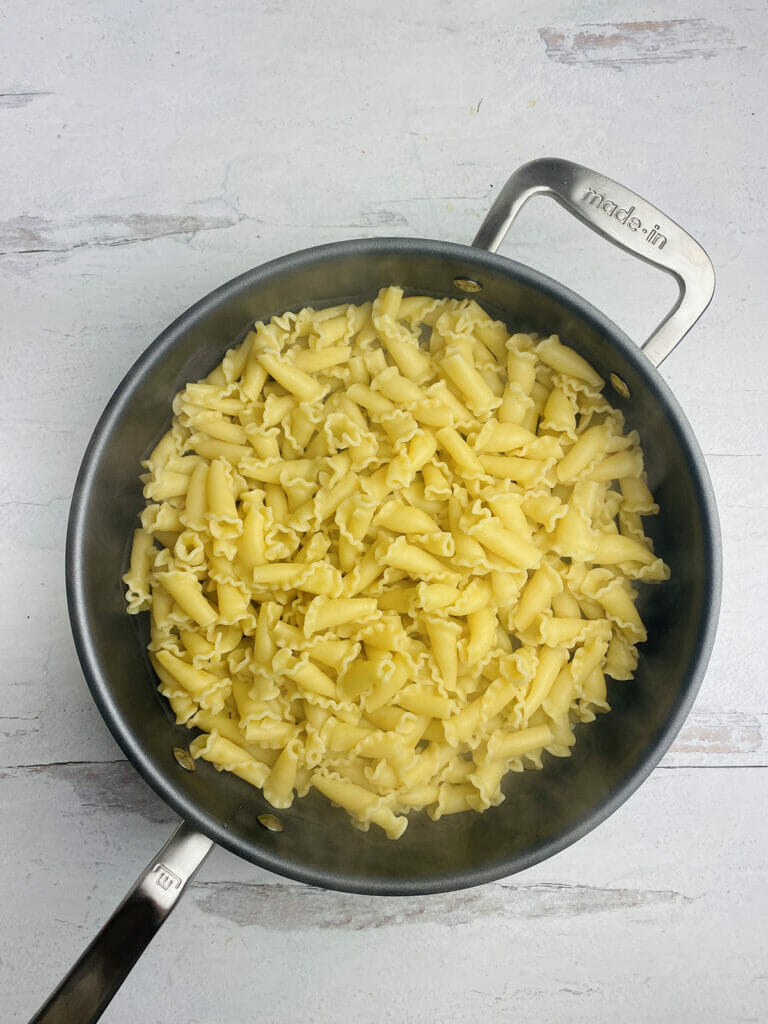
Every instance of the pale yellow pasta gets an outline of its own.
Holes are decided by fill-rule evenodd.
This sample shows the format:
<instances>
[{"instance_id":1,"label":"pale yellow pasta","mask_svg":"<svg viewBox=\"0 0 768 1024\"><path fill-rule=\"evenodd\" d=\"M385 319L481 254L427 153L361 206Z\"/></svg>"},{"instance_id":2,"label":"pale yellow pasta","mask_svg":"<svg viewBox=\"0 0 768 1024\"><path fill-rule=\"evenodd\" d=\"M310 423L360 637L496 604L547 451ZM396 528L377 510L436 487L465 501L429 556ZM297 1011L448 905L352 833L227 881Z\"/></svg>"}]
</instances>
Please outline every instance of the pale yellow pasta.
<instances>
[{"instance_id":1,"label":"pale yellow pasta","mask_svg":"<svg viewBox=\"0 0 768 1024\"><path fill-rule=\"evenodd\" d=\"M134 530L131 552L129 569L123 578L127 588L126 599L130 613L137 613L151 608L150 574L155 558L156 550L152 534L142 529Z\"/></svg>"},{"instance_id":2,"label":"pale yellow pasta","mask_svg":"<svg viewBox=\"0 0 768 1024\"><path fill-rule=\"evenodd\" d=\"M202 627L210 627L216 622L218 617L217 610L206 598L203 594L200 582L193 573L178 571L157 573L155 583L167 591L181 609L195 622Z\"/></svg>"},{"instance_id":3,"label":"pale yellow pasta","mask_svg":"<svg viewBox=\"0 0 768 1024\"><path fill-rule=\"evenodd\" d=\"M228 680L219 678L211 673L195 667L190 663L175 656L168 650L162 650L156 653L156 660L184 691L204 708L216 711L221 710L232 685Z\"/></svg>"},{"instance_id":4,"label":"pale yellow pasta","mask_svg":"<svg viewBox=\"0 0 768 1024\"><path fill-rule=\"evenodd\" d=\"M440 366L446 375L457 387L467 405L476 416L489 412L501 404L502 399L496 396L491 388L469 359L464 357L461 351L449 348L440 361Z\"/></svg>"},{"instance_id":5,"label":"pale yellow pasta","mask_svg":"<svg viewBox=\"0 0 768 1024\"><path fill-rule=\"evenodd\" d=\"M191 754L256 786L273 808L286 809L312 788L347 811L358 828L374 824L394 840L404 833L410 814L426 810L432 819L499 805L507 773L542 767L542 753L568 757L576 739L573 726L609 709L607 678L631 679L646 632L636 604L640 584L668 579L669 571L644 533L642 517L659 513L646 481L640 439L602 397L602 376L560 338L510 332L473 300L427 299L389 286L369 303L287 313L255 326L204 380L189 383L174 399L172 425L142 464L145 502L124 578L129 613L150 612L150 659L178 723L201 733L190 743Z\"/></svg>"},{"instance_id":6,"label":"pale yellow pasta","mask_svg":"<svg viewBox=\"0 0 768 1024\"><path fill-rule=\"evenodd\" d=\"M290 807L292 803L297 773L301 757L301 742L294 737L283 749L269 773L262 783L262 788L265 796L270 803L278 809Z\"/></svg>"},{"instance_id":7,"label":"pale yellow pasta","mask_svg":"<svg viewBox=\"0 0 768 1024\"><path fill-rule=\"evenodd\" d=\"M202 734L190 743L190 751L194 757L200 757L213 763L218 769L229 771L255 786L262 787L269 777L270 771L268 766L251 755L248 751L231 740L222 736L214 729L209 735Z\"/></svg>"}]
</instances>

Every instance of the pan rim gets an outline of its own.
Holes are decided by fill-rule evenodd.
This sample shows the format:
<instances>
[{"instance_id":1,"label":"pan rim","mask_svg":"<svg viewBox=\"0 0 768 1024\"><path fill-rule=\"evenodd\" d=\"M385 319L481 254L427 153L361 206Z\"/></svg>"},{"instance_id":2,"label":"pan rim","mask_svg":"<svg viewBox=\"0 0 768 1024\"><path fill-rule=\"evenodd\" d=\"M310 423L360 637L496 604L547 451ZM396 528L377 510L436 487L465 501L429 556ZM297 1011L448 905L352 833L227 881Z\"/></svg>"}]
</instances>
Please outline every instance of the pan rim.
<instances>
[{"instance_id":1,"label":"pan rim","mask_svg":"<svg viewBox=\"0 0 768 1024\"><path fill-rule=\"evenodd\" d=\"M584 298L541 272L503 256L463 244L419 238L384 237L331 242L285 255L249 270L217 287L180 314L134 361L108 401L96 425L82 459L73 492L67 529L65 560L67 606L76 650L87 684L100 713L117 744L146 782L173 810L226 849L267 870L301 882L333 890L372 895L414 895L456 891L507 877L546 859L578 841L617 810L634 793L660 761L675 738L693 705L712 651L720 606L722 583L722 559L720 533L714 493L704 459L692 429L668 384L633 341L612 321ZM487 861L482 867L413 879L380 877L352 878L340 873L310 868L232 835L223 823L196 807L177 790L170 777L145 752L140 740L126 726L111 691L106 670L94 648L88 624L84 586L84 530L88 501L101 455L116 422L136 386L200 318L273 275L297 270L321 260L380 253L384 251L458 258L465 263L498 272L549 295L604 336L630 360L646 380L673 426L690 463L699 501L708 564L703 567L705 595L697 650L681 683L678 705L640 759L611 795L558 834L550 837L520 853Z\"/></svg>"}]
</instances>

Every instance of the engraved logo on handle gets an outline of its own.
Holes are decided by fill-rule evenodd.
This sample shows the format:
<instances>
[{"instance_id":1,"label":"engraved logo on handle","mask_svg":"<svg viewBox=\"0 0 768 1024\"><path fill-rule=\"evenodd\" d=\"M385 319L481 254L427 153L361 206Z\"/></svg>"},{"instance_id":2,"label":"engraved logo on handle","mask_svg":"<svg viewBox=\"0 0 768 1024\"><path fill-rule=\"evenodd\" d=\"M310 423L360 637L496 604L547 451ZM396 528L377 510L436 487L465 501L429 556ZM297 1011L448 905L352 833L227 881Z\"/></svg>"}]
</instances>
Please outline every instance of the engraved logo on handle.
<instances>
[{"instance_id":1,"label":"engraved logo on handle","mask_svg":"<svg viewBox=\"0 0 768 1024\"><path fill-rule=\"evenodd\" d=\"M627 208L620 208L618 203L613 201L604 194L588 186L582 198L583 203L596 209L634 233L640 231L645 237L645 241L659 249L663 249L667 241L667 237L659 231L661 225L655 224L650 228L642 223L641 219L634 215L635 211L634 205Z\"/></svg>"},{"instance_id":2,"label":"engraved logo on handle","mask_svg":"<svg viewBox=\"0 0 768 1024\"><path fill-rule=\"evenodd\" d=\"M182 879L162 863L156 863L153 868L152 871L155 876L154 881L156 885L165 891L167 891L172 887L176 889L180 888L182 884Z\"/></svg>"}]
</instances>

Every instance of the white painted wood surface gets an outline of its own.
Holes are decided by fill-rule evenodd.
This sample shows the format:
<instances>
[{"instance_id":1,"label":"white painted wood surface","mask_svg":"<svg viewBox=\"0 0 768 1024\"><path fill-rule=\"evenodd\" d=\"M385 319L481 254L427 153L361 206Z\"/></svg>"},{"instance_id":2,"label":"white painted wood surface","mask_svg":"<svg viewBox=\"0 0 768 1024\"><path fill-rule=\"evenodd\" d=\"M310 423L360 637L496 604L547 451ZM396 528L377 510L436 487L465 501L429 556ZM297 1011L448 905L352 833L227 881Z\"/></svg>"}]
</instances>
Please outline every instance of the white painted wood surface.
<instances>
[{"instance_id":1,"label":"white painted wood surface","mask_svg":"<svg viewBox=\"0 0 768 1024\"><path fill-rule=\"evenodd\" d=\"M0 276L2 327L2 676L0 683L0 1018L25 1021L91 937L172 825L173 816L126 765L89 699L71 644L64 599L63 548L69 497L81 454L104 403L133 360L173 317L224 279L282 253L338 238L392 234L470 241L494 194L514 167L537 155L562 155L601 170L656 202L702 241L715 263L719 285L713 306L663 368L707 455L721 511L726 573L718 643L693 713L664 763L618 813L573 848L520 876L472 891L422 899L386 900L321 892L278 879L218 850L103 1019L114 1024L145 1022L532 1022L765 1021L768 1015L767 639L768 473L765 320L766 19L761 5L708 1L639 7L625 0L526 4L438 2L126 3L115 0L44 0L5 6L0 35ZM530 204L502 250L574 286L640 339L668 307L674 292L667 278L606 247L551 204Z\"/></svg>"}]
</instances>

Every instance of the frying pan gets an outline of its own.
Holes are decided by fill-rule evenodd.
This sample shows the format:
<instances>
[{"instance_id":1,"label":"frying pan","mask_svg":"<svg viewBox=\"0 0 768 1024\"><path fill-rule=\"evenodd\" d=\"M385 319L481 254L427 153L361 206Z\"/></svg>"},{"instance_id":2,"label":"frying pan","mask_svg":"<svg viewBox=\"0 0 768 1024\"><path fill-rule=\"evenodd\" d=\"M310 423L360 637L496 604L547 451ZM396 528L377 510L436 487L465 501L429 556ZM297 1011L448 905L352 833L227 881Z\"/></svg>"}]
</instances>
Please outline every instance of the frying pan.
<instances>
[{"instance_id":1,"label":"frying pan","mask_svg":"<svg viewBox=\"0 0 768 1024\"><path fill-rule=\"evenodd\" d=\"M149 864L127 897L33 1021L73 1024L98 1018L215 843L266 869L306 883L349 892L387 895L435 893L481 884L527 868L572 844L615 810L660 762L690 709L711 652L720 600L721 556L716 507L704 461L689 424L657 368L705 310L714 290L714 272L706 253L683 229L639 196L602 175L566 160L538 159L516 170L500 193L471 246L430 240L391 238L345 241L308 249L249 271L203 298L168 327L134 364L107 405L84 456L72 499L66 557L68 603L75 644L92 695L111 732L139 773L184 821ZM121 579L136 518L143 504L138 464L168 427L171 397L188 382L206 375L254 321L291 309L364 301L392 282L412 293L462 297L472 291L490 313L516 330L558 334L615 384L614 402L643 440L649 484L663 512L648 527L658 552L671 567L671 580L639 600L648 629L634 681L610 687L611 713L578 730L571 759L548 759L543 770L507 778L505 802L481 815L461 814L433 822L415 813L404 836L394 844L376 829L364 834L351 829L345 813L313 792L275 819L259 791L201 761L192 772L182 750L191 738L161 699L145 651L147 625L126 616ZM675 277L679 300L642 348L581 297L534 270L494 253L520 209L534 195L547 195L605 239Z\"/></svg>"}]
</instances>

